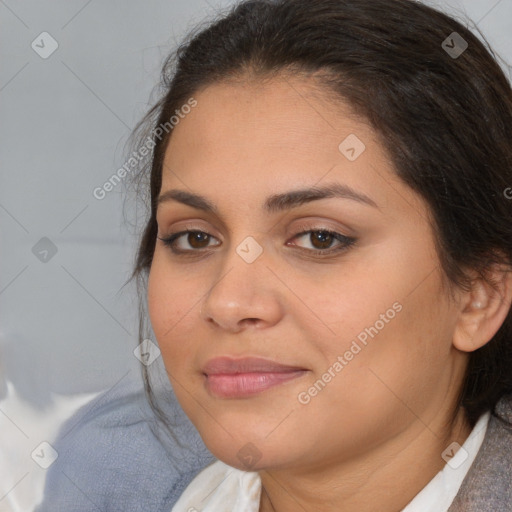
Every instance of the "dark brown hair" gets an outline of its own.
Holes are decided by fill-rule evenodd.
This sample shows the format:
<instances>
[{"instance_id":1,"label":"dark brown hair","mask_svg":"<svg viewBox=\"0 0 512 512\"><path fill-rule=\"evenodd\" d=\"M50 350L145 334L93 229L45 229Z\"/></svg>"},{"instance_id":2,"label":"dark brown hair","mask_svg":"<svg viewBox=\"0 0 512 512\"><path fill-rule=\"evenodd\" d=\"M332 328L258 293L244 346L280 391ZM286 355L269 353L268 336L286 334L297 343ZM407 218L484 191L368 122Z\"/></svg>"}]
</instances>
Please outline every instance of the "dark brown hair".
<instances>
[{"instance_id":1,"label":"dark brown hair","mask_svg":"<svg viewBox=\"0 0 512 512\"><path fill-rule=\"evenodd\" d=\"M423 4L410 0L246 0L236 5L217 20L195 30L165 63L162 74L162 96L140 125L152 128L154 147L152 158L136 177L149 193L149 215L140 243L133 274L144 296L156 240L156 200L160 191L164 153L172 131L156 138L154 129L163 124L198 91L220 81L241 78L259 80L285 72L299 76L317 75L322 86L331 96L348 102L375 130L391 158L399 178L422 197L429 206L440 262L448 284L466 289L471 284L470 271L487 279L487 271L497 264L510 269L512 260L512 200L505 197L505 190L512 186L512 90L491 49L459 22ZM472 426L483 412L493 410L500 397L512 394L512 310L491 342L471 353L460 401ZM469 45L460 56L450 55L442 44L454 31ZM141 308L140 330L143 337L147 318L145 308Z\"/></svg>"}]
</instances>

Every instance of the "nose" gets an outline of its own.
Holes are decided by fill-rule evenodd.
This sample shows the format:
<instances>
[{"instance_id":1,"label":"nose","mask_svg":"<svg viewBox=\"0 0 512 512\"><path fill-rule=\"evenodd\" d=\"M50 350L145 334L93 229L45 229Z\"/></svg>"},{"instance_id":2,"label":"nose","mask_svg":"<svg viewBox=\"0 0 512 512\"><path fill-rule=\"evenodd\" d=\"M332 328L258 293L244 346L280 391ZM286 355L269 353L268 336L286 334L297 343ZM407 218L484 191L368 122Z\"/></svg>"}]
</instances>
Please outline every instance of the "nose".
<instances>
[{"instance_id":1,"label":"nose","mask_svg":"<svg viewBox=\"0 0 512 512\"><path fill-rule=\"evenodd\" d=\"M250 327L261 328L269 327L278 323L283 314L283 300L284 288L275 275L269 268L268 261L264 254L251 263L247 263L234 250L225 259L219 273L215 277L201 304L201 318L215 327L221 329L235 333Z\"/></svg>"}]
</instances>

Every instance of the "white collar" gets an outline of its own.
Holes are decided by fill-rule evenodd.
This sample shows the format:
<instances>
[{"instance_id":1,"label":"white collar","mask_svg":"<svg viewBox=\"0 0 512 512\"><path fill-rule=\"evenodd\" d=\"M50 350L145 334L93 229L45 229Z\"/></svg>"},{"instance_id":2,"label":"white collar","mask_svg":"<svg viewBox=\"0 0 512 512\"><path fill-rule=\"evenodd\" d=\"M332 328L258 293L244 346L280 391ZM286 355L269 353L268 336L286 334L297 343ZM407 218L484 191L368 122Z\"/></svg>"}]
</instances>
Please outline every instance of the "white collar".
<instances>
[{"instance_id":1,"label":"white collar","mask_svg":"<svg viewBox=\"0 0 512 512\"><path fill-rule=\"evenodd\" d=\"M227 465L221 461L216 461L198 474L185 490L172 509L172 512L217 512L221 511L238 512L259 512L261 488L261 480L258 473L242 471ZM446 512L456 495L479 450L485 436L490 415L488 411L480 417L470 434L460 449L450 458L451 452L455 451L451 445L443 453L447 464L416 496L401 512Z\"/></svg>"},{"instance_id":2,"label":"white collar","mask_svg":"<svg viewBox=\"0 0 512 512\"><path fill-rule=\"evenodd\" d=\"M446 512L459 490L468 471L474 461L484 439L490 417L490 411L481 416L461 448L456 442L448 446L443 453L443 458L447 462L443 468L415 497L401 512ZM459 449L451 458L450 456L454 449Z\"/></svg>"}]
</instances>

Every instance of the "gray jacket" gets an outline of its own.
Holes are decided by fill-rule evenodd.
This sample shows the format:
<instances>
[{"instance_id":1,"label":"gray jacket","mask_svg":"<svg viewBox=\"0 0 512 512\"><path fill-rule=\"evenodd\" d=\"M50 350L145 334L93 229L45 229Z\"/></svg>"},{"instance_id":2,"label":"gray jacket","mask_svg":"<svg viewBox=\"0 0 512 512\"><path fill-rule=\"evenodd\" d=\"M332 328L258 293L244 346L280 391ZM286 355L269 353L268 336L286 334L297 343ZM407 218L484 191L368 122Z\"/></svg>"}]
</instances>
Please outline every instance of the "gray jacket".
<instances>
[{"instance_id":1,"label":"gray jacket","mask_svg":"<svg viewBox=\"0 0 512 512\"><path fill-rule=\"evenodd\" d=\"M491 415L487 431L482 445L448 512L512 512L512 428L496 417ZM500 401L497 405L496 412L505 419L512 424L512 397Z\"/></svg>"}]
</instances>

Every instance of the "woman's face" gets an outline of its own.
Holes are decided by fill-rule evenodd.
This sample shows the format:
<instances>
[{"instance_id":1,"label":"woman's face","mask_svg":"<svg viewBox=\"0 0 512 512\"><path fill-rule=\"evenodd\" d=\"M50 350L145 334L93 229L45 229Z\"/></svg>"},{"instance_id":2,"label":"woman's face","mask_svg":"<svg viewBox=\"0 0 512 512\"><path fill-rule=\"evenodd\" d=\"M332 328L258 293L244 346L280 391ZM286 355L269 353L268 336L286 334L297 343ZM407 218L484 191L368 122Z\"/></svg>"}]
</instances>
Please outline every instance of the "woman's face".
<instances>
[{"instance_id":1,"label":"woman's face","mask_svg":"<svg viewBox=\"0 0 512 512\"><path fill-rule=\"evenodd\" d=\"M458 312L441 283L442 276L426 207L421 198L398 179L374 131L343 106L324 100L306 79L280 77L265 84L216 84L194 96L198 103L174 129L166 154L158 215L158 236L164 239L186 230L201 232L181 235L170 245L158 239L150 272L148 295L151 321L168 373L180 403L213 454L230 465L244 469L314 467L362 455L399 438L411 441L428 427L434 435L452 409L467 359L451 345Z\"/></svg>"}]
</instances>

